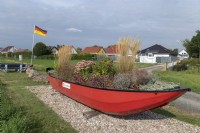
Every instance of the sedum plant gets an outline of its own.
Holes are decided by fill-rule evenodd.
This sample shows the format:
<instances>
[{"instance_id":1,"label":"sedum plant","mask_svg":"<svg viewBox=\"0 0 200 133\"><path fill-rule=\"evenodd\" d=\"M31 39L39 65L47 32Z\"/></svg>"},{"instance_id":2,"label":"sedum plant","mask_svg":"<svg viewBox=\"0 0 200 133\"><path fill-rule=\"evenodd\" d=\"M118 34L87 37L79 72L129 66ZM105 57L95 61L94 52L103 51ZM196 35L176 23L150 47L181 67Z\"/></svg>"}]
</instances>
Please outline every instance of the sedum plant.
<instances>
[{"instance_id":1,"label":"sedum plant","mask_svg":"<svg viewBox=\"0 0 200 133\"><path fill-rule=\"evenodd\" d=\"M115 75L113 83L115 89L128 90L131 84L131 75L129 74L124 73L120 73L116 75Z\"/></svg>"}]
</instances>

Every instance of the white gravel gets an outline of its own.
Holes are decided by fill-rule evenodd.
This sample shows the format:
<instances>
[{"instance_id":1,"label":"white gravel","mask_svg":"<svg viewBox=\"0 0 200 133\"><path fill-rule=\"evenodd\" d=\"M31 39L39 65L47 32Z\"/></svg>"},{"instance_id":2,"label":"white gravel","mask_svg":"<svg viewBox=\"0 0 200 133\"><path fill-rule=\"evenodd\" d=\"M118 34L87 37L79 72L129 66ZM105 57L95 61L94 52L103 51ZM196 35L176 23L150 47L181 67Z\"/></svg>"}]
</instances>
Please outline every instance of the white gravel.
<instances>
[{"instance_id":1,"label":"white gravel","mask_svg":"<svg viewBox=\"0 0 200 133\"><path fill-rule=\"evenodd\" d=\"M141 133L195 133L200 133L200 127L189 124L172 118L165 117L165 116L148 111L136 115L132 115L127 117L115 117L100 113L92 118L88 119L83 115L84 112L91 111L91 109L65 96L56 91L50 86L35 86L31 87L27 87L30 91L34 93L38 98L50 107L59 115L66 121L71 123L72 127L76 129L78 132L85 133Z\"/></svg>"}]
</instances>

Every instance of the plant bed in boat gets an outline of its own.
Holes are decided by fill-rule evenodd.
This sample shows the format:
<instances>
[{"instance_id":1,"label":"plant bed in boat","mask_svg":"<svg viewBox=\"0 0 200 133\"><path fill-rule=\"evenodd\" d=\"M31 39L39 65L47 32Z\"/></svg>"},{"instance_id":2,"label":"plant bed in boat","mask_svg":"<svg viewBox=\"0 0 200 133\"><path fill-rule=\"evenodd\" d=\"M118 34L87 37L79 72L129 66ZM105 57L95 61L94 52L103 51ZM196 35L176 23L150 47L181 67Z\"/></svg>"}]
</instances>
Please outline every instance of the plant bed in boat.
<instances>
[{"instance_id":1,"label":"plant bed in boat","mask_svg":"<svg viewBox=\"0 0 200 133\"><path fill-rule=\"evenodd\" d=\"M65 81L57 78L49 74L48 79L53 88L60 92L61 93L89 107L99 111L107 114L124 116L142 112L148 110L160 107L165 105L174 100L185 93L191 89L188 88L184 88L164 90L146 91L138 90L119 90L109 89L95 88L87 86L80 85L75 83Z\"/></svg>"}]
</instances>

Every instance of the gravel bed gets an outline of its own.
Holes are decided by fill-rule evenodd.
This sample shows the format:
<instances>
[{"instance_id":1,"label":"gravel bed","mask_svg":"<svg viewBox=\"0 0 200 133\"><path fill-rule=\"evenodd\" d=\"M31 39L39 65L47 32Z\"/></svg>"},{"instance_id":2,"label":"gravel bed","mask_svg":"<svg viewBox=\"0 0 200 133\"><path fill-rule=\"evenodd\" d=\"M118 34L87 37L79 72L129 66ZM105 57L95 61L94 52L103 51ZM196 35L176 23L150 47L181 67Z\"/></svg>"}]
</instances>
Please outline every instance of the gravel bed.
<instances>
[{"instance_id":1,"label":"gravel bed","mask_svg":"<svg viewBox=\"0 0 200 133\"><path fill-rule=\"evenodd\" d=\"M165 116L148 111L135 115L124 117L115 117L100 113L97 115L89 119L88 119L82 114L85 112L91 111L91 109L65 96L56 91L50 86L33 86L31 87L27 87L30 91L34 93L38 98L50 107L60 116L66 121L71 123L72 127L76 129L78 132L85 133L122 133L120 132L127 133L132 133L130 132L139 133L175 133L200 133L200 127L189 124L172 118L165 117Z\"/></svg>"}]
</instances>

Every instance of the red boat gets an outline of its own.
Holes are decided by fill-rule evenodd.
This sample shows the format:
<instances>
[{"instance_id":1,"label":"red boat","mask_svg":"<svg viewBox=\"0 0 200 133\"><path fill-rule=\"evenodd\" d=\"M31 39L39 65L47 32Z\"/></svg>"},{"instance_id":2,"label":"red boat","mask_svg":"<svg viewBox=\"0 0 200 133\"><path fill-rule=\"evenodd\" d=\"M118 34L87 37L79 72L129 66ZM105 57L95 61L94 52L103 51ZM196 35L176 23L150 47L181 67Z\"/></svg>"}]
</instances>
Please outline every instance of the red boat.
<instances>
[{"instance_id":1,"label":"red boat","mask_svg":"<svg viewBox=\"0 0 200 133\"><path fill-rule=\"evenodd\" d=\"M61 80L57 78L52 75L48 75L48 79L53 88L60 92L61 93L89 107L104 113L113 115L124 116L142 112L163 106L174 100L190 90L189 88L182 88L166 90L158 91L144 91L122 90L105 89L99 88L94 88L87 86L85 86L70 82Z\"/></svg>"}]
</instances>

